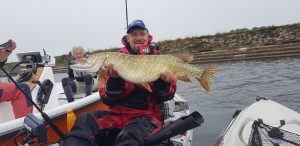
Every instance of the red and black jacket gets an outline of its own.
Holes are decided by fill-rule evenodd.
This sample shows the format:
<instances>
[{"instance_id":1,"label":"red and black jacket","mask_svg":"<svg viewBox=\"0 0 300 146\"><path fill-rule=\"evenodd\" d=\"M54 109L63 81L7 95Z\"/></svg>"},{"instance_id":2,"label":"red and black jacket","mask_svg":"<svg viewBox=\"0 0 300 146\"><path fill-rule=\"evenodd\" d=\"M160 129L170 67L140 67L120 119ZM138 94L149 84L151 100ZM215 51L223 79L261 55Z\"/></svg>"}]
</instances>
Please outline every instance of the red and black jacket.
<instances>
[{"instance_id":1,"label":"red and black jacket","mask_svg":"<svg viewBox=\"0 0 300 146\"><path fill-rule=\"evenodd\" d=\"M149 84L153 92L150 92L139 85L131 83L126 81L121 78L111 78L107 77L107 84L105 90L101 85L99 90L102 101L107 104L111 106L117 105L121 105L129 108L142 110L145 109L153 108L163 102L173 99L176 89L176 83L168 83L160 79L159 79ZM120 49L120 53L135 55L158 55L158 50L154 45L149 42L149 45L141 49L137 52L131 49L129 45L126 41L126 38L123 38L122 42L124 42L125 47Z\"/></svg>"},{"instance_id":2,"label":"red and black jacket","mask_svg":"<svg viewBox=\"0 0 300 146\"><path fill-rule=\"evenodd\" d=\"M5 63L7 60L7 58L4 62L0 62L0 66L3 67ZM1 98L3 91L3 89L0 89L0 98Z\"/></svg>"}]
</instances>

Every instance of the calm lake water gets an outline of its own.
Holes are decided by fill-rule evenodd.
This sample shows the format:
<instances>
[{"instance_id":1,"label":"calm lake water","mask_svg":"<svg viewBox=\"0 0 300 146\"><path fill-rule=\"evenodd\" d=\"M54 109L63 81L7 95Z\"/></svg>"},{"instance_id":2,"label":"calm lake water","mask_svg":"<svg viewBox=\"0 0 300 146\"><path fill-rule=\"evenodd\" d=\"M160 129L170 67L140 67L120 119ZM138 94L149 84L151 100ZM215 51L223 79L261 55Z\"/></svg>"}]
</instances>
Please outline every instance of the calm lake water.
<instances>
[{"instance_id":1,"label":"calm lake water","mask_svg":"<svg viewBox=\"0 0 300 146\"><path fill-rule=\"evenodd\" d=\"M220 70L216 75L212 82L212 90L209 94L205 92L197 81L193 79L193 83L178 82L178 86L177 93L183 96L190 103L190 107L193 111L197 111L201 113L205 121L202 126L195 129L193 143L194 146L213 146L215 143L219 135L230 120L236 109L242 109L254 102L256 98L262 97L273 100L290 108L300 113L300 59L279 59L281 60L253 61L245 61L233 63L209 64L210 65L217 66ZM67 74L56 74L56 80L59 80Z\"/></svg>"}]
</instances>

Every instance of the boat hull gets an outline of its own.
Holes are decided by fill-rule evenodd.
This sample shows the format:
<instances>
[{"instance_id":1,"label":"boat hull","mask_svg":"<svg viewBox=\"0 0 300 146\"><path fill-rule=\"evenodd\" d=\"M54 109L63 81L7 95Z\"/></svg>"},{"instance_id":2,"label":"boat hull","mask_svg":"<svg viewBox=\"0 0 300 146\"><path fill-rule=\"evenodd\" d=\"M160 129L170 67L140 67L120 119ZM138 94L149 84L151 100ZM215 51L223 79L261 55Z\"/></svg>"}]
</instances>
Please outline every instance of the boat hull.
<instances>
[{"instance_id":1,"label":"boat hull","mask_svg":"<svg viewBox=\"0 0 300 146\"><path fill-rule=\"evenodd\" d=\"M100 98L98 92L89 96L79 100L74 101L74 102L63 105L45 112L53 121L63 133L67 134L67 117L66 113L68 109L72 108L77 117L83 113L89 112L97 110L105 110L109 107L100 102ZM22 144L26 136L25 133L19 134L22 129L24 129L23 122L25 118L21 118L14 120L0 125L0 145L16 145L15 143ZM190 111L186 105L189 105L181 96L176 94L173 100L169 101L165 103L168 107L169 116L165 122L167 124L172 123L176 120L182 117L190 114ZM172 143L176 145L188 146L192 145L193 130L189 130L184 133L171 138ZM59 141L60 137L56 134L54 130L47 126L47 135L49 143L55 143ZM39 113L33 114L42 120L42 118Z\"/></svg>"},{"instance_id":2,"label":"boat hull","mask_svg":"<svg viewBox=\"0 0 300 146\"><path fill-rule=\"evenodd\" d=\"M91 96L90 98L96 99L96 100L93 101L85 105L80 106L76 106L82 104L80 101L75 102L70 104L64 105L58 108L48 112L46 112L50 117L53 121L56 126L64 133L67 133L67 117L66 113L67 109L72 108L76 116L78 116L84 113L97 110L105 110L109 107L97 100L97 98L97 96ZM6 145L10 146L11 145L15 145L15 142L22 144L26 135L25 133L18 135L23 126L22 124L25 118L21 118L16 120L11 123L10 122L6 123L3 123L0 127L3 130L0 130L1 135L0 136L0 145ZM60 138L55 132L55 131L48 126L47 129L47 134L49 138L49 142L51 143L52 142L56 143L59 138L60 140ZM20 125L12 129L5 131L4 127L12 127L12 125ZM40 114L37 113L36 116L41 118Z\"/></svg>"}]
</instances>

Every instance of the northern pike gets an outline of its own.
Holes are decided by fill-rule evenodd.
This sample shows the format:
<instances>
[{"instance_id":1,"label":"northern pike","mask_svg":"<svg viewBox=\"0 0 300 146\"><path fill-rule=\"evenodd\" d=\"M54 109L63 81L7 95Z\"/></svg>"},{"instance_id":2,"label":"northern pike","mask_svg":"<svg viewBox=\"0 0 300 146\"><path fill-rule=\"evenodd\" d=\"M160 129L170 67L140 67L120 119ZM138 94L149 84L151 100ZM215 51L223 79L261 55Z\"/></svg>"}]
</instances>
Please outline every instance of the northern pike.
<instances>
[{"instance_id":1,"label":"northern pike","mask_svg":"<svg viewBox=\"0 0 300 146\"><path fill-rule=\"evenodd\" d=\"M160 78L160 74L166 71L170 71L174 73L178 79L188 82L192 82L191 81L188 75L195 77L206 91L209 92L211 88L211 84L210 81L218 70L217 68L213 67L208 67L201 69L195 66L188 63L188 59L184 59L180 57L172 55L130 55L117 52L106 52L104 53L91 54L88 58L81 60L75 62L75 64L70 66L73 70L84 70L88 68L90 72L95 71L99 71L99 78L104 79L104 75L105 75L103 67L111 64L113 67L113 69L117 71L120 77L129 82L137 84L143 84L147 83L152 82ZM103 83L103 79L101 82Z\"/></svg>"}]
</instances>

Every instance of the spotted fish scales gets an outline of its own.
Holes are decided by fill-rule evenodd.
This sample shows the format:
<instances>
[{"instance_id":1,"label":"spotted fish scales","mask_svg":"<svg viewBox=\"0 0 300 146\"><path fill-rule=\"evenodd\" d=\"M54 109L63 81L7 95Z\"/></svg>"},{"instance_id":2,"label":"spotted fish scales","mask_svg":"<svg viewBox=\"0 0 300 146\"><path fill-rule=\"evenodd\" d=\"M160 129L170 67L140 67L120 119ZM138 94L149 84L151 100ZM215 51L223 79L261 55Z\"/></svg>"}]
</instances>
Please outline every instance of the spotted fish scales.
<instances>
[{"instance_id":1,"label":"spotted fish scales","mask_svg":"<svg viewBox=\"0 0 300 146\"><path fill-rule=\"evenodd\" d=\"M83 66L92 68L98 70L105 66L113 65L113 67L123 79L129 82L140 84L151 82L157 80L160 76L160 74L166 71L170 71L174 73L180 80L191 82L189 75L195 77L206 91L210 91L210 87L211 85L210 81L218 69L214 67L208 67L201 69L200 68L190 64L178 57L173 55L129 55L116 52L107 52L105 53L99 53L90 55L87 59L76 61L75 64L70 66L73 70L79 70L83 68ZM104 73L100 74L100 78L103 78Z\"/></svg>"}]
</instances>

